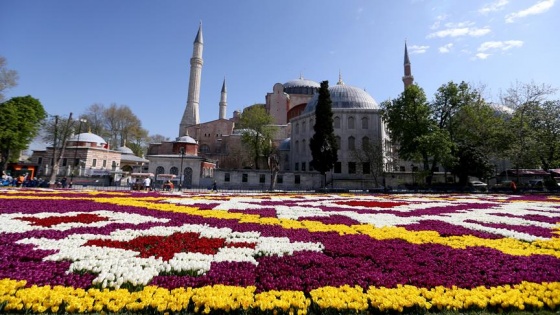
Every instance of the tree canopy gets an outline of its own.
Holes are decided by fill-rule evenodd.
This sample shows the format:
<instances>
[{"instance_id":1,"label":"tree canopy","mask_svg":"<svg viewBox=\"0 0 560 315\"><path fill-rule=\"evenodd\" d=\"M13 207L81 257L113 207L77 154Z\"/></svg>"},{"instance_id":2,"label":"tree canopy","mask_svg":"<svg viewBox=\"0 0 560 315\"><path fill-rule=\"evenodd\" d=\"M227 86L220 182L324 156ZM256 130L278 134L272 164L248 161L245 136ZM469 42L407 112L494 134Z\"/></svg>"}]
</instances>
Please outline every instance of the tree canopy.
<instances>
[{"instance_id":1,"label":"tree canopy","mask_svg":"<svg viewBox=\"0 0 560 315\"><path fill-rule=\"evenodd\" d=\"M267 113L263 104L256 104L247 108L241 113L240 120L236 128L242 130L242 142L248 149L253 160L255 170L260 168L259 161L261 158L266 157L273 151L273 137L277 128L271 124L274 122L273 116Z\"/></svg>"},{"instance_id":2,"label":"tree canopy","mask_svg":"<svg viewBox=\"0 0 560 315\"><path fill-rule=\"evenodd\" d=\"M332 103L330 95L328 81L322 81L320 86L317 105L315 111L315 115L314 134L310 140L309 144L312 155L311 166L325 176L326 172L330 171L334 166L338 159L337 151L338 149L338 145L334 133Z\"/></svg>"},{"instance_id":3,"label":"tree canopy","mask_svg":"<svg viewBox=\"0 0 560 315\"><path fill-rule=\"evenodd\" d=\"M17 71L13 70L7 68L7 62L5 57L0 56L0 103L4 101L5 95L4 97L4 92L9 89L17 86L17 82L19 78Z\"/></svg>"},{"instance_id":4,"label":"tree canopy","mask_svg":"<svg viewBox=\"0 0 560 315\"><path fill-rule=\"evenodd\" d=\"M4 171L7 162L17 161L21 151L26 149L32 141L38 134L42 121L48 116L39 100L28 95L23 97L15 97L5 102L0 104L0 171Z\"/></svg>"}]
</instances>

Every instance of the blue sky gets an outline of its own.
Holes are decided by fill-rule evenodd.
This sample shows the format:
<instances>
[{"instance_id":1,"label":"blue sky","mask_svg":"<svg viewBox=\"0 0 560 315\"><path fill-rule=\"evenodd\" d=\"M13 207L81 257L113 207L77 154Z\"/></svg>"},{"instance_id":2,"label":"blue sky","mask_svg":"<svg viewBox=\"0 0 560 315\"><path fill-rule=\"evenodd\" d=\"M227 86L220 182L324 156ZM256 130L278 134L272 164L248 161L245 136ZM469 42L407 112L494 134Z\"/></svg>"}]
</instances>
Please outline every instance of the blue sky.
<instances>
[{"instance_id":1,"label":"blue sky","mask_svg":"<svg viewBox=\"0 0 560 315\"><path fill-rule=\"evenodd\" d=\"M227 118L234 112L255 103L263 103L275 83L283 83L299 77L336 84L340 72L346 84L365 89L379 102L396 97L403 91L403 47L407 40L415 83L423 88L430 100L438 87L450 81L466 81L476 86L484 84L487 98L497 102L499 94L517 81L543 83L560 88L559 64L560 38L556 33L560 26L560 10L554 0L376 0L297 0L275 1L249 0L238 1L218 0L195 1L179 0L152 1L140 0L82 0L0 0L0 55L7 58L8 68L17 70L20 76L19 85L7 92L7 97L31 95L39 99L50 115L82 114L93 103L128 105L150 133L175 138L185 106L188 89L189 63L198 26L202 21L204 45L200 106L200 122L217 119L221 85L225 76L228 90Z\"/></svg>"}]
</instances>

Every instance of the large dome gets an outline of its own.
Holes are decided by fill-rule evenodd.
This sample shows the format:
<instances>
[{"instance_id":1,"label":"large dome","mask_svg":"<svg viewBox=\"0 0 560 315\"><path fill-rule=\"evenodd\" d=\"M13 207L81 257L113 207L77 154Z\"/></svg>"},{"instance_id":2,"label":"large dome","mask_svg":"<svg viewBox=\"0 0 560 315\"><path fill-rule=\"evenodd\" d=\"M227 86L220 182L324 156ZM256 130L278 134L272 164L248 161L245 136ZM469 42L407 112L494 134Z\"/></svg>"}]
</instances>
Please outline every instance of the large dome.
<instances>
[{"instance_id":1,"label":"large dome","mask_svg":"<svg viewBox=\"0 0 560 315\"><path fill-rule=\"evenodd\" d=\"M329 87L329 90L332 103L332 109L378 109L380 108L377 102L364 90L354 87L342 84L339 84L334 86ZM308 103L302 114L314 112L318 102L318 94L316 94Z\"/></svg>"},{"instance_id":2,"label":"large dome","mask_svg":"<svg viewBox=\"0 0 560 315\"><path fill-rule=\"evenodd\" d=\"M284 88L284 92L290 94L305 94L312 95L320 88L320 84L314 81L305 79L301 78L293 80L287 82L283 84Z\"/></svg>"},{"instance_id":3,"label":"large dome","mask_svg":"<svg viewBox=\"0 0 560 315\"><path fill-rule=\"evenodd\" d=\"M68 141L75 142L87 142L101 144L106 144L106 141L101 137L95 134L88 132L84 133L82 133L75 135L74 135L68 139Z\"/></svg>"}]
</instances>

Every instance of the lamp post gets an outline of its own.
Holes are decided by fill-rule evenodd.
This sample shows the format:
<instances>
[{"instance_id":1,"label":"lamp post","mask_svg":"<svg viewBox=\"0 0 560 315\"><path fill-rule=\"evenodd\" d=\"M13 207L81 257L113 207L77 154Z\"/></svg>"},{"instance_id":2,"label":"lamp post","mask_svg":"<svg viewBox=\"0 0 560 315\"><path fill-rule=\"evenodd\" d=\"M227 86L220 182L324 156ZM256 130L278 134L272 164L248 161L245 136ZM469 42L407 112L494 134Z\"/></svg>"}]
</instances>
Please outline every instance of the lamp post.
<instances>
[{"instance_id":1,"label":"lamp post","mask_svg":"<svg viewBox=\"0 0 560 315\"><path fill-rule=\"evenodd\" d=\"M411 168L412 182L413 188L415 188L415 176L414 171L415 171L414 169L415 165L413 164L411 164Z\"/></svg>"},{"instance_id":2,"label":"lamp post","mask_svg":"<svg viewBox=\"0 0 560 315\"><path fill-rule=\"evenodd\" d=\"M80 139L81 130L82 124L87 122L87 120L85 119L79 119L79 122L78 135L76 143L74 145L75 149L74 150L74 161L72 170L71 174L70 183L70 188L72 188L73 183L73 179L76 166L80 164L76 162L77 158L77 151Z\"/></svg>"},{"instance_id":3,"label":"lamp post","mask_svg":"<svg viewBox=\"0 0 560 315\"><path fill-rule=\"evenodd\" d=\"M183 190L182 189L182 185L183 171L183 163L184 153L185 155L184 147L180 147L181 160L180 164L179 177L179 191Z\"/></svg>"}]
</instances>

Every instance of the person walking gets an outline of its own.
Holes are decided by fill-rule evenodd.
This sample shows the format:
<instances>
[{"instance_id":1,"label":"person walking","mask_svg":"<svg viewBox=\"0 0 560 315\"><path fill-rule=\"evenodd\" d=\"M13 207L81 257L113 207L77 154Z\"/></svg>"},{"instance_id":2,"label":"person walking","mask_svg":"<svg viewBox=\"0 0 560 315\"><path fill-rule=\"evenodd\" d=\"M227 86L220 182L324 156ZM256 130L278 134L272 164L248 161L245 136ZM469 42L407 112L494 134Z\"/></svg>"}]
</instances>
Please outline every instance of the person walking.
<instances>
[{"instance_id":1,"label":"person walking","mask_svg":"<svg viewBox=\"0 0 560 315\"><path fill-rule=\"evenodd\" d=\"M151 179L148 177L146 177L143 182L143 183L145 190L146 191L150 191L151 187Z\"/></svg>"}]
</instances>

